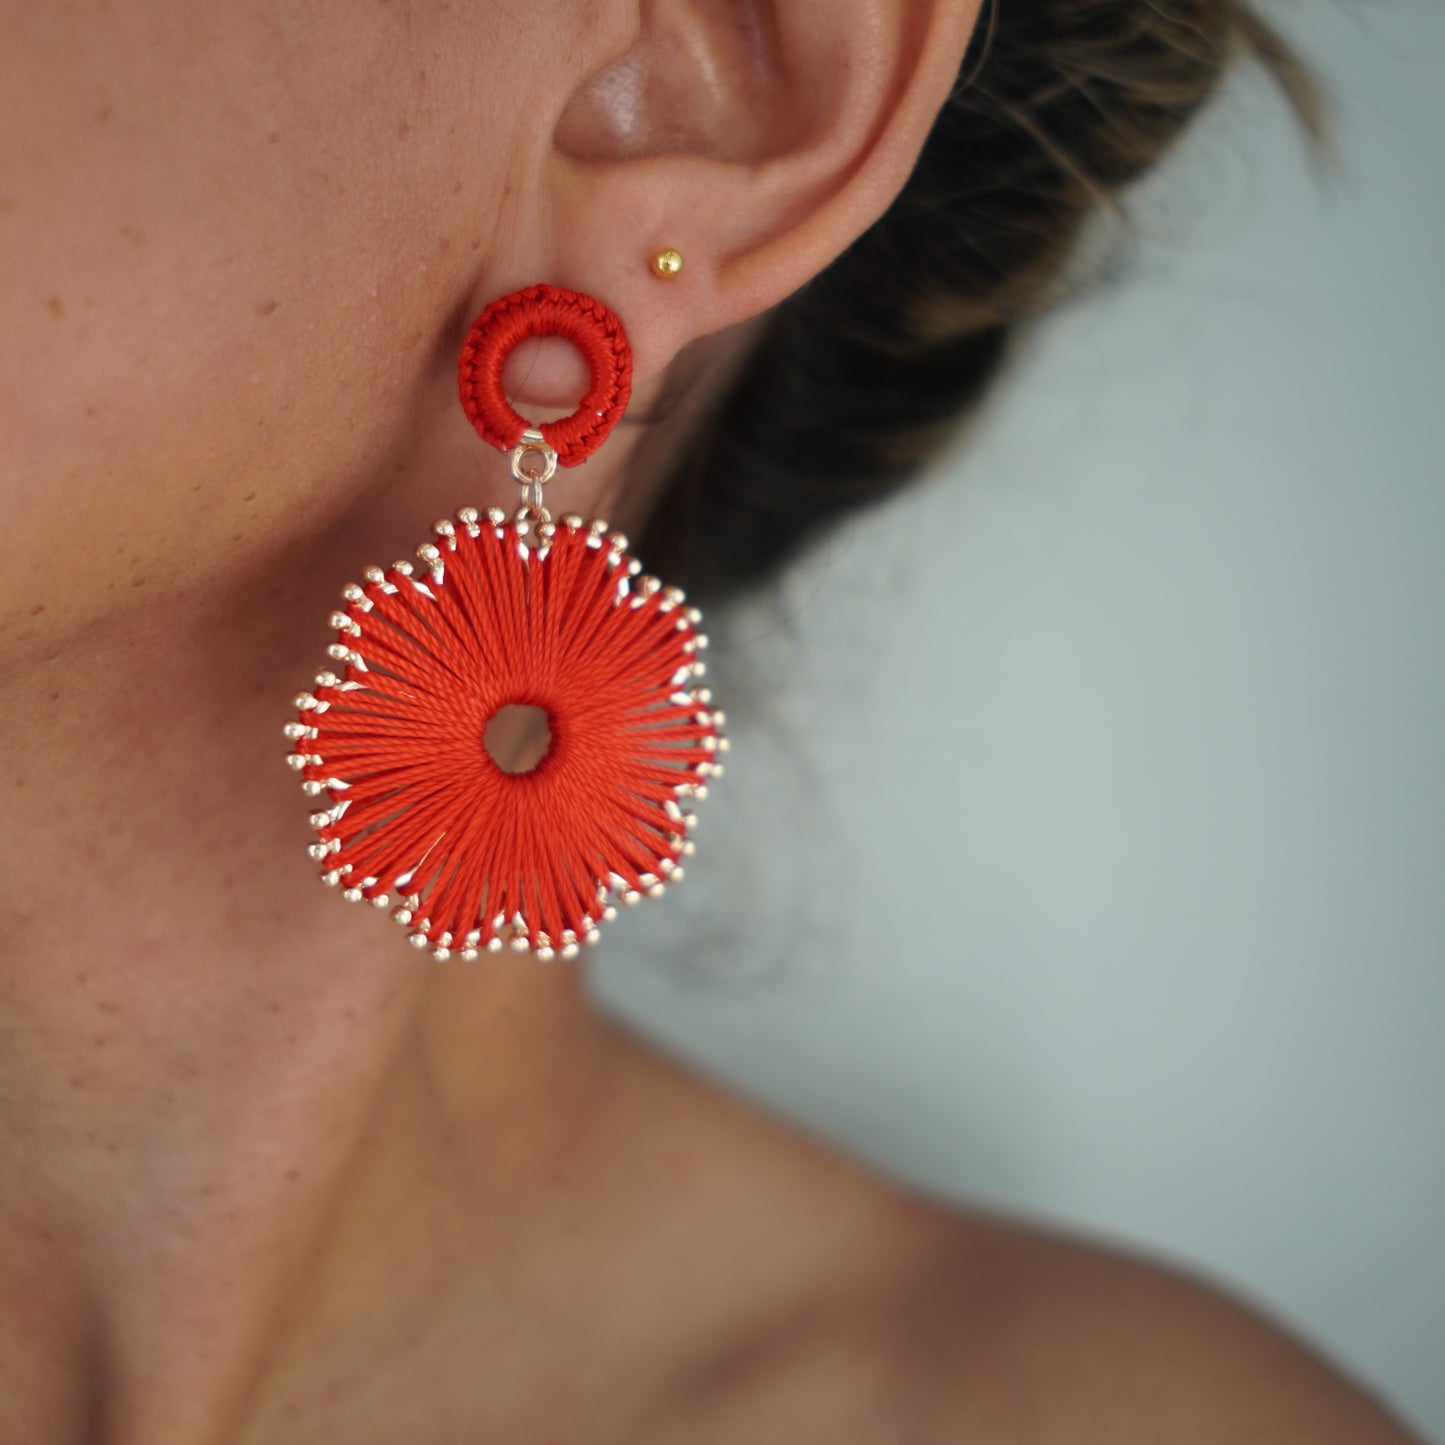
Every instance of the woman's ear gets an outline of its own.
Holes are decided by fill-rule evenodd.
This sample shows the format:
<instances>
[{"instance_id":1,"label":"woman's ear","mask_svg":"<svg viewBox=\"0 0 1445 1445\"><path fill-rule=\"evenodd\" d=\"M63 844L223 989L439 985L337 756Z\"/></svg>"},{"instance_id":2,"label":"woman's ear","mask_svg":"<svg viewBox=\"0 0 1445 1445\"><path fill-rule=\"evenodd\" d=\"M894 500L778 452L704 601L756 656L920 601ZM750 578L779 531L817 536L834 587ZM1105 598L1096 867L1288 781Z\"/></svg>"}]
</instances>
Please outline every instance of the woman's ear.
<instances>
[{"instance_id":1,"label":"woman's ear","mask_svg":"<svg viewBox=\"0 0 1445 1445\"><path fill-rule=\"evenodd\" d=\"M659 372L686 343L771 308L821 270L883 213L906 182L937 114L955 82L982 0L640 0L633 0L628 44L594 62L562 102L542 183L547 278L598 295L621 314L633 343L639 381ZM666 247L684 258L680 274L659 280L650 263Z\"/></svg>"}]
</instances>

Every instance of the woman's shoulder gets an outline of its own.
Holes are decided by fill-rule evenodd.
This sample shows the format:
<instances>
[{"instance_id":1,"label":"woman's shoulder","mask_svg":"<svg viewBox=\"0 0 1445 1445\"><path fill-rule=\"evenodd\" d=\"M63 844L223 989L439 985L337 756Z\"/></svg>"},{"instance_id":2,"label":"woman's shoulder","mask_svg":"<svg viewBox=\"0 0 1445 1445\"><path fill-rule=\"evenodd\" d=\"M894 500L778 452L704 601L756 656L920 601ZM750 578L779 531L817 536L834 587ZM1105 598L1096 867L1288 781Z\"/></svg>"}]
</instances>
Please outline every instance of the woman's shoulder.
<instances>
[{"instance_id":1,"label":"woman's shoulder","mask_svg":"<svg viewBox=\"0 0 1445 1445\"><path fill-rule=\"evenodd\" d=\"M928 1198L726 1090L694 1079L678 1083L677 1103L698 1145L698 1200L684 1213L689 1231L701 1230L728 1285L727 1340L679 1398L678 1420L709 1420L714 1437L739 1445L827 1439L831 1445L993 1445L1118 1445L1122 1440L1167 1445L1267 1442L1271 1445L1419 1445L1379 1403L1257 1309L1184 1270L1098 1243Z\"/></svg>"},{"instance_id":2,"label":"woman's shoulder","mask_svg":"<svg viewBox=\"0 0 1445 1445\"><path fill-rule=\"evenodd\" d=\"M1114 1445L1140 1439L1163 1445L1216 1445L1220 1442L1306 1442L1322 1445L1419 1445L1360 1382L1352 1381L1264 1312L1224 1289L1173 1265L1094 1242L973 1212L932 1205L924 1210L921 1275L903 1282L902 1394L929 1399L936 1439Z\"/></svg>"}]
</instances>

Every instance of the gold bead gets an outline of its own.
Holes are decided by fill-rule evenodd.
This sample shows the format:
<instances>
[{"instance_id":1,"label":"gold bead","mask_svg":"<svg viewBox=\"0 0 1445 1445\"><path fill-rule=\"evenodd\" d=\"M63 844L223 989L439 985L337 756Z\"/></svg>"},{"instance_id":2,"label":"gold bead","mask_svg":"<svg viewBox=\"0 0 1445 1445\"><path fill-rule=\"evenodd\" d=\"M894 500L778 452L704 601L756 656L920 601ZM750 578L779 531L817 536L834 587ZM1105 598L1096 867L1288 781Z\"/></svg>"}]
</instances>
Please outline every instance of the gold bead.
<instances>
[{"instance_id":1,"label":"gold bead","mask_svg":"<svg viewBox=\"0 0 1445 1445\"><path fill-rule=\"evenodd\" d=\"M674 277L680 273L683 263L683 258L677 250L669 248L658 252L652 261L652 270L658 276L664 278Z\"/></svg>"}]
</instances>

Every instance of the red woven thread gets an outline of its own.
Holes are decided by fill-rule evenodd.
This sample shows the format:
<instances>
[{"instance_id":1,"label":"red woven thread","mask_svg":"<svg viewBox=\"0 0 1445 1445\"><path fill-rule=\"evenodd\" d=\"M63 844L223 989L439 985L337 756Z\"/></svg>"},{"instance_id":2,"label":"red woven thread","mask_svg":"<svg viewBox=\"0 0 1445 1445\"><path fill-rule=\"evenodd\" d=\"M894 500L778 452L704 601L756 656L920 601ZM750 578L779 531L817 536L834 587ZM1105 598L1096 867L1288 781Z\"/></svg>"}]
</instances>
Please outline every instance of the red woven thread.
<instances>
[{"instance_id":1,"label":"red woven thread","mask_svg":"<svg viewBox=\"0 0 1445 1445\"><path fill-rule=\"evenodd\" d=\"M630 902L678 875L692 819L678 801L704 794L721 738L707 692L689 685L701 671L697 610L684 607L681 591L635 575L622 538L606 536L606 523L564 518L548 547L529 551L512 521L462 512L431 570L374 572L348 608L337 638L348 653L344 679L323 674L298 713L308 738L296 745L309 792L328 792L334 806L317 819L324 875L355 901L393 902L414 943L438 951L500 946L506 928L516 945L569 954L610 914L609 890ZM552 737L548 752L530 773L509 774L498 767L482 742L488 721L508 703L544 708Z\"/></svg>"},{"instance_id":2,"label":"red woven thread","mask_svg":"<svg viewBox=\"0 0 1445 1445\"><path fill-rule=\"evenodd\" d=\"M492 302L472 325L462 347L458 369L461 405L483 439L504 451L514 448L530 425L509 403L503 390L502 373L506 358L518 343L531 337L559 336L573 343L585 357L591 377L589 389L574 413L558 421L542 424L537 428L556 452L561 466L576 466L596 450L624 412L631 392L631 350L617 316L594 297L540 283Z\"/></svg>"}]
</instances>

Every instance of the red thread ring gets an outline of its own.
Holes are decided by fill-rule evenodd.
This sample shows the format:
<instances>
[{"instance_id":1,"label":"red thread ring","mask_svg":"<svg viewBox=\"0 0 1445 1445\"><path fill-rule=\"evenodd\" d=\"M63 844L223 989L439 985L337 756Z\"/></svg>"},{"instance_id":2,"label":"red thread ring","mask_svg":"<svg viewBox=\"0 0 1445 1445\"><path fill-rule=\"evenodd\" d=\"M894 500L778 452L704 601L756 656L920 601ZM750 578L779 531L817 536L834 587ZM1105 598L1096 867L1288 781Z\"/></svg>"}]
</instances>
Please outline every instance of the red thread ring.
<instances>
[{"instance_id":1,"label":"red thread ring","mask_svg":"<svg viewBox=\"0 0 1445 1445\"><path fill-rule=\"evenodd\" d=\"M516 344L531 337L558 336L577 346L590 370L590 388L571 416L535 427L556 452L560 466L577 466L598 448L625 411L631 392L632 356L618 316L600 302L582 293L539 283L492 302L474 322L462 346L459 367L460 400L467 415L484 440L505 452L515 448L531 425L507 402L502 385L503 366Z\"/></svg>"}]
</instances>

